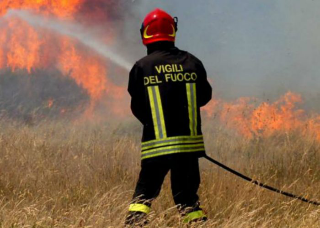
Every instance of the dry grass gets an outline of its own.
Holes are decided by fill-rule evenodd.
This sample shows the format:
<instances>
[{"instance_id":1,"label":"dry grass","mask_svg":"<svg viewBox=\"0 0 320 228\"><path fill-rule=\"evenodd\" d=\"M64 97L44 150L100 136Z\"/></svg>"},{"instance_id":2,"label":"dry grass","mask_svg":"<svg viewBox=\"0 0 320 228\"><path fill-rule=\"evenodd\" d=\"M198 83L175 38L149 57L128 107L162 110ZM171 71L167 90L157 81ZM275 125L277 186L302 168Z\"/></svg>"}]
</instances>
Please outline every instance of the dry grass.
<instances>
[{"instance_id":1,"label":"dry grass","mask_svg":"<svg viewBox=\"0 0 320 228\"><path fill-rule=\"evenodd\" d=\"M74 125L66 123L48 123L35 126L24 126L3 121L0 124L0 221L1 227L121 227L129 204L138 175L140 162L139 155L140 128L135 122L129 121L116 126L112 124L88 124ZM208 153L218 160L248 175L288 191L300 194L312 199L320 199L320 144L311 138L302 138L297 134L282 134L266 139L244 140L216 127L212 128L212 123L205 124L206 142ZM202 180L200 195L210 220L205 227L320 227L320 208L280 196L254 186L206 162L201 160ZM150 227L183 227L178 214L174 207L170 193L170 187L166 179L161 195L154 203Z\"/></svg>"}]
</instances>

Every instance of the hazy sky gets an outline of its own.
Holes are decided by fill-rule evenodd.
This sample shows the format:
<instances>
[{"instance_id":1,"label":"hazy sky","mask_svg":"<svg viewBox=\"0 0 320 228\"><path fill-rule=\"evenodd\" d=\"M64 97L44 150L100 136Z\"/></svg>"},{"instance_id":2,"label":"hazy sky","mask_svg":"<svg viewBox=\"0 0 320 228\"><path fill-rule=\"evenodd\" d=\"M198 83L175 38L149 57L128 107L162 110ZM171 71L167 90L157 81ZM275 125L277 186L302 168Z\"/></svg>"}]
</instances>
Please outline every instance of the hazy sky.
<instances>
[{"instance_id":1,"label":"hazy sky","mask_svg":"<svg viewBox=\"0 0 320 228\"><path fill-rule=\"evenodd\" d=\"M266 98L272 98L291 90L299 92L307 96L317 96L320 85L320 68L319 64L320 54L320 1L304 0L199 0L164 0L160 1L144 0L132 1L136 17L130 17L130 28L137 33L130 33L130 40L140 44L139 28L144 17L148 12L156 7L162 8L173 15L179 17L179 30L177 40L177 46L194 54L202 60L207 69L209 75L214 81L215 93L224 98L233 98L241 96L262 96ZM137 58L145 54L145 49L138 45L136 54Z\"/></svg>"}]
</instances>

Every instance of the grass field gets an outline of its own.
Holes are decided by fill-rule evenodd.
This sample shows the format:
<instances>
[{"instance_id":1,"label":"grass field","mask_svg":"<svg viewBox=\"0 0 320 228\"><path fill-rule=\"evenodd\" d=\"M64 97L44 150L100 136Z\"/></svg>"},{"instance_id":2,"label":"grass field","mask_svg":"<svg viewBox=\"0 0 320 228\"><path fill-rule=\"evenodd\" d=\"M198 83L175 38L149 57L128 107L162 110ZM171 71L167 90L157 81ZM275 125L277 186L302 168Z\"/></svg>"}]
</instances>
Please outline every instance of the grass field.
<instances>
[{"instance_id":1,"label":"grass field","mask_svg":"<svg viewBox=\"0 0 320 228\"><path fill-rule=\"evenodd\" d=\"M119 124L110 123L88 124L73 124L61 122L49 122L30 126L2 120L0 124L0 227L121 227L123 223L138 175L140 163L139 151L141 130L139 124L132 120L123 121ZM216 159L240 171L261 181L290 192L296 193L315 200L320 200L320 144L311 137L302 137L297 133L283 133L267 138L257 138L250 140L237 136L207 119L204 124L204 129L207 152ZM201 159L202 184L199 195L210 220L204 227L320 227L320 208L261 189L236 177ZM150 216L150 227L184 227L172 201L168 179L167 178L160 196L153 204L153 211Z\"/></svg>"}]
</instances>

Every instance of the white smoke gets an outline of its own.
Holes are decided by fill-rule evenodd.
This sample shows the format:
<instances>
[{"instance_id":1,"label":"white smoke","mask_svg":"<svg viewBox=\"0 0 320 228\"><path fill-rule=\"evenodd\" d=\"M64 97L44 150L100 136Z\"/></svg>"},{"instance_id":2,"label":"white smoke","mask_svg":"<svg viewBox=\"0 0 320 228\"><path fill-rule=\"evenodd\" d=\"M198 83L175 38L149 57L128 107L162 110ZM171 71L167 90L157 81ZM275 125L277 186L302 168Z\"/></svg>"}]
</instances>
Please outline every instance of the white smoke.
<instances>
[{"instance_id":1,"label":"white smoke","mask_svg":"<svg viewBox=\"0 0 320 228\"><path fill-rule=\"evenodd\" d=\"M5 17L18 17L27 22L31 25L35 27L41 27L49 29L54 31L57 33L71 37L76 39L82 43L95 51L102 56L110 60L115 64L128 71L130 71L132 64L120 55L112 48L108 46L108 45L97 40L90 34L88 29L86 33L84 28L77 24L64 21L63 22L56 19L44 17L37 15L31 13L25 10L9 10Z\"/></svg>"}]
</instances>

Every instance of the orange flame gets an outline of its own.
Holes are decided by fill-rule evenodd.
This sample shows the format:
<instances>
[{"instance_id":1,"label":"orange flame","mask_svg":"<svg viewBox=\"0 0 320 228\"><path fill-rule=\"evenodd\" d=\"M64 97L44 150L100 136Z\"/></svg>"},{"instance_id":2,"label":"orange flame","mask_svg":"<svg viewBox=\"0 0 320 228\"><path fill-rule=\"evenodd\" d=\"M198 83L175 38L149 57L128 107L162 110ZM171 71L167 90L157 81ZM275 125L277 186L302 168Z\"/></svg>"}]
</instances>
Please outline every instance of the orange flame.
<instances>
[{"instance_id":1,"label":"orange flame","mask_svg":"<svg viewBox=\"0 0 320 228\"><path fill-rule=\"evenodd\" d=\"M220 100L214 100L209 106L214 107L215 113L210 109L205 108L203 109L209 117L216 115L220 117L220 121L228 128L236 131L241 135L249 139L256 137L269 137L278 132L283 133L298 131L305 135L313 135L320 141L320 115L309 116L304 110L297 107L302 101L301 95L290 92L288 92L278 100L272 103L264 102L258 105L256 99L250 98L240 98L234 102L224 102Z\"/></svg>"},{"instance_id":2,"label":"orange flame","mask_svg":"<svg viewBox=\"0 0 320 228\"><path fill-rule=\"evenodd\" d=\"M107 77L108 71L106 63L97 55L90 51L73 39L53 33L44 29L36 29L20 19L16 18L3 19L3 23L0 29L0 69L7 67L14 71L18 69L25 69L30 75L36 69L56 68L61 70L62 74L71 78L82 88L86 90L91 99L91 103L86 114L91 113L97 102L105 102L106 99L101 99L108 95L109 99L119 100L124 99L125 89L116 85ZM10 9L30 9L43 15L52 15L64 19L73 19L80 9L86 0L2 0L0 3L0 15L4 14ZM120 112L118 108L114 108L116 113ZM50 108L53 103L49 102ZM62 113L67 112L64 109Z\"/></svg>"},{"instance_id":3,"label":"orange flame","mask_svg":"<svg viewBox=\"0 0 320 228\"><path fill-rule=\"evenodd\" d=\"M2 29L2 32L0 29L0 47L4 46L3 45L6 41L7 37L7 33L6 29ZM0 49L0 69L4 67L5 63L5 52L1 47Z\"/></svg>"},{"instance_id":4,"label":"orange flame","mask_svg":"<svg viewBox=\"0 0 320 228\"><path fill-rule=\"evenodd\" d=\"M18 19L13 19L8 22L8 26L10 29L11 34L10 38L7 42L7 46L8 50L7 55L7 66L11 67L13 71L17 69L27 69L29 73L31 73L31 69L39 64L39 54L41 43L40 39L36 31L32 28L26 23Z\"/></svg>"},{"instance_id":5,"label":"orange flame","mask_svg":"<svg viewBox=\"0 0 320 228\"><path fill-rule=\"evenodd\" d=\"M83 0L1 0L0 5L0 15L4 15L9 9L31 9L39 13L46 14L46 15L51 14L58 16L62 18L71 18L77 11Z\"/></svg>"},{"instance_id":6,"label":"orange flame","mask_svg":"<svg viewBox=\"0 0 320 228\"><path fill-rule=\"evenodd\" d=\"M62 72L66 75L70 74L70 75L76 82L79 85L86 89L91 97L96 100L100 99L103 93L107 91L107 83L106 74L107 74L105 66L97 59L92 58L89 56L84 55L77 50L73 44L74 41L64 37L62 44L62 49L63 51L58 59L62 69Z\"/></svg>"},{"instance_id":7,"label":"orange flame","mask_svg":"<svg viewBox=\"0 0 320 228\"><path fill-rule=\"evenodd\" d=\"M48 108L52 108L53 104L54 104L54 100L53 99L49 99L48 102L47 108L48 106Z\"/></svg>"}]
</instances>

